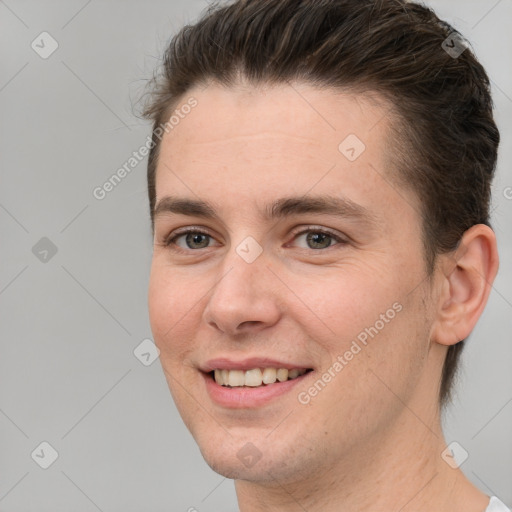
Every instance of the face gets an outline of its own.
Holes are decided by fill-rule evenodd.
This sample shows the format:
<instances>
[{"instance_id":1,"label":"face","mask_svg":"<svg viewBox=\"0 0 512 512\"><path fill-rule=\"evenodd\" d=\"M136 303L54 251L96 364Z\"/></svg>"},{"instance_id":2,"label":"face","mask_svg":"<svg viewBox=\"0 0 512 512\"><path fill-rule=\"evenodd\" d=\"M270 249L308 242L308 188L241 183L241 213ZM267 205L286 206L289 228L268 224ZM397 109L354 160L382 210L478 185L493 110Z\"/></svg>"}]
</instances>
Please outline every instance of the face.
<instances>
[{"instance_id":1,"label":"face","mask_svg":"<svg viewBox=\"0 0 512 512\"><path fill-rule=\"evenodd\" d=\"M429 370L429 291L422 248L418 198L394 183L385 106L360 96L318 89L304 84L284 85L262 89L212 86L190 91L183 103L193 96L198 105L163 137L156 176L156 204L154 248L149 291L150 322L169 388L182 417L212 469L228 477L256 481L291 481L328 471L341 464L372 457L372 450L399 421L405 402L435 400L434 391L423 389L422 378Z\"/></svg>"}]
</instances>

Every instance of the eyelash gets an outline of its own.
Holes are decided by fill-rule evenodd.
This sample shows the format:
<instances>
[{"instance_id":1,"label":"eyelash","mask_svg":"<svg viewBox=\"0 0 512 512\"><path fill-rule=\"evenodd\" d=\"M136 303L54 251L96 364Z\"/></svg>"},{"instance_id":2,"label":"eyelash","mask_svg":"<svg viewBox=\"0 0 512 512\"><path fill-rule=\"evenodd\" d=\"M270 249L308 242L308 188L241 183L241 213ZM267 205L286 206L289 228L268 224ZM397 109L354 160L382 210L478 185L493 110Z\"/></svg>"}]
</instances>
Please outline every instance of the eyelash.
<instances>
[{"instance_id":1,"label":"eyelash","mask_svg":"<svg viewBox=\"0 0 512 512\"><path fill-rule=\"evenodd\" d=\"M184 249L175 245L175 242L179 237L190 234L196 234L205 235L214 238L211 234L202 228L194 227L189 227L182 230L183 231L178 230L172 233L164 240L163 245L177 252L187 253L200 251L200 249ZM327 235L333 239L339 244L336 245L343 245L347 243L347 241L335 233L324 228L319 228L316 226L307 226L307 227L296 232L292 232L293 240L306 233L317 233ZM312 251L324 251L334 246L330 245L323 249L305 249Z\"/></svg>"}]
</instances>

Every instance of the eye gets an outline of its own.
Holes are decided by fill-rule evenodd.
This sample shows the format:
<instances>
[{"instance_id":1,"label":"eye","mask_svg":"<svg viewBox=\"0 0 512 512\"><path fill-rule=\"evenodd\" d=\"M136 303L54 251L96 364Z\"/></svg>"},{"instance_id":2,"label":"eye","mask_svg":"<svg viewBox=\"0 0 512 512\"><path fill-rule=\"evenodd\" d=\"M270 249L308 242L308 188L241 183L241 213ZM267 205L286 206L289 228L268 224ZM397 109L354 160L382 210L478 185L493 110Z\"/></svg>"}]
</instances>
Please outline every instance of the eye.
<instances>
[{"instance_id":1,"label":"eye","mask_svg":"<svg viewBox=\"0 0 512 512\"><path fill-rule=\"evenodd\" d=\"M210 234L196 229L189 229L177 233L175 232L168 238L164 241L165 246L177 246L177 250L191 250L207 248L211 239L213 238ZM181 243L179 239L183 239Z\"/></svg>"},{"instance_id":2,"label":"eye","mask_svg":"<svg viewBox=\"0 0 512 512\"><path fill-rule=\"evenodd\" d=\"M302 238L305 240L306 246L302 246L301 248L317 250L321 249L325 249L333 245L333 240L340 244L346 243L346 241L334 233L324 229L312 228L310 228L303 230L296 234L294 241L300 240Z\"/></svg>"},{"instance_id":3,"label":"eye","mask_svg":"<svg viewBox=\"0 0 512 512\"><path fill-rule=\"evenodd\" d=\"M188 228L181 231L175 231L164 240L164 245L178 252L184 252L211 247L210 242L214 239L212 235L198 228ZM340 236L331 231L313 226L293 234L294 236L293 243L301 239L305 241L299 247L303 249L317 250L326 249L334 245L344 244L348 242Z\"/></svg>"}]
</instances>

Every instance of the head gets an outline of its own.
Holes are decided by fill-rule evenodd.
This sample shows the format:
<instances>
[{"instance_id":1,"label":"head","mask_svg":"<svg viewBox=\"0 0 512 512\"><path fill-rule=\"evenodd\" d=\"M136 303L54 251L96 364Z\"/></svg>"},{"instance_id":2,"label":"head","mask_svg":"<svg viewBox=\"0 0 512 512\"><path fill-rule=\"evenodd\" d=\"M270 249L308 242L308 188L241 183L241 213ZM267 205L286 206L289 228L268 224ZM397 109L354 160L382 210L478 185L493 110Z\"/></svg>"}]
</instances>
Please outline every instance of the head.
<instances>
[{"instance_id":1,"label":"head","mask_svg":"<svg viewBox=\"0 0 512 512\"><path fill-rule=\"evenodd\" d=\"M149 299L151 324L169 385L181 413L209 463L221 473L236 477L253 470L235 460L226 461L213 445L225 443L238 453L249 442L266 450L269 468L278 468L286 475L290 453L315 466L308 442L303 440L312 424L325 425L325 437L336 436L338 446L347 453L353 445L398 420L403 404L431 400L433 410L448 403L461 351L484 306L498 265L489 222L490 187L496 163L499 134L493 119L488 76L469 48L455 57L445 51L443 42L457 33L425 6L399 0L268 0L254 0L214 7L194 26L186 27L171 41L144 114L153 121L153 145L148 162L148 189L155 244ZM260 408L222 407L206 391L212 359L232 356L237 361L260 354L307 370L290 395ZM271 430L288 410L293 418L282 423L277 441ZM178 236L177 228L194 225L203 233ZM326 209L325 197L340 200L336 212ZM310 440L320 447L324 433L320 427ZM324 459L331 456L330 444L325 443Z\"/></svg>"}]
</instances>

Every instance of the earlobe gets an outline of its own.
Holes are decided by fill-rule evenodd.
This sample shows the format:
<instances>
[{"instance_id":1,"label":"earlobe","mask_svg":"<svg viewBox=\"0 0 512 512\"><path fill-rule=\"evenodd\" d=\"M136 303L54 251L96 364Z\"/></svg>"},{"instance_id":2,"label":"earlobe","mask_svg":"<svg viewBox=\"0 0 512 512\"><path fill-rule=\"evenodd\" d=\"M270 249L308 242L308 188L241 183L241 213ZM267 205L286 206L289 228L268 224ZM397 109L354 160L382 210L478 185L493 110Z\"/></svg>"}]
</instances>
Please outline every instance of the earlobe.
<instances>
[{"instance_id":1,"label":"earlobe","mask_svg":"<svg viewBox=\"0 0 512 512\"><path fill-rule=\"evenodd\" d=\"M443 345L453 345L466 338L472 331L485 306L498 269L498 254L495 234L491 228L482 224L473 226L465 232L456 251L452 253L440 256L440 270L443 274L439 277L441 289L438 296L437 315L432 334L432 340Z\"/></svg>"}]
</instances>

